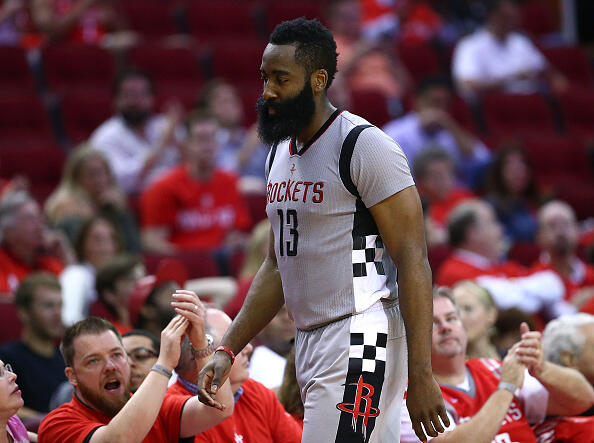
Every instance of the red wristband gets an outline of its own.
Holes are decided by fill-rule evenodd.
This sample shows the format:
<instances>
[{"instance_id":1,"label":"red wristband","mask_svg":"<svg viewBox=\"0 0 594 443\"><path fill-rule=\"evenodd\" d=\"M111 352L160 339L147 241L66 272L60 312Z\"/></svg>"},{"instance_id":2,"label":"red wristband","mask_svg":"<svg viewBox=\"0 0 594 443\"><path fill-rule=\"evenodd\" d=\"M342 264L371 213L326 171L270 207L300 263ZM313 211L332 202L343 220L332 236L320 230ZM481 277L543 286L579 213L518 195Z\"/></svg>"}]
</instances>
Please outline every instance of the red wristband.
<instances>
[{"instance_id":1,"label":"red wristband","mask_svg":"<svg viewBox=\"0 0 594 443\"><path fill-rule=\"evenodd\" d=\"M231 359L231 364L233 364L235 359L235 356L233 352L227 347L223 346L218 346L220 347L216 348L215 353L219 351L222 351L226 353Z\"/></svg>"}]
</instances>

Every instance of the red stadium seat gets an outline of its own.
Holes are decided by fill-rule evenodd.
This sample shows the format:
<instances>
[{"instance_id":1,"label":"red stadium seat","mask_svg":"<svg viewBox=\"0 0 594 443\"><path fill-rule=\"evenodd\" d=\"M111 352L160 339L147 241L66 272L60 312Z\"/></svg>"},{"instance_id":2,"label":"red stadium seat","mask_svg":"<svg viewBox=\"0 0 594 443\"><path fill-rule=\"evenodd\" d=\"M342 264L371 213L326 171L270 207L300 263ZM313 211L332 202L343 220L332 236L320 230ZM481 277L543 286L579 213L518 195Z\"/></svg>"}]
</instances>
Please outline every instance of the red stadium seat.
<instances>
[{"instance_id":1,"label":"red stadium seat","mask_svg":"<svg viewBox=\"0 0 594 443\"><path fill-rule=\"evenodd\" d=\"M59 182L61 177L63 165L65 161L65 153L60 147L51 142L47 142L39 141L37 145L29 145L24 147L23 144L2 144L2 149L0 153L0 176L5 177L11 177L15 175L23 175L28 178L30 185L30 192L41 204L55 188Z\"/></svg>"},{"instance_id":2,"label":"red stadium seat","mask_svg":"<svg viewBox=\"0 0 594 443\"><path fill-rule=\"evenodd\" d=\"M540 254L540 250L538 246L531 242L516 242L509 251L507 258L512 261L517 262L526 267L531 267L538 258Z\"/></svg>"},{"instance_id":3,"label":"red stadium seat","mask_svg":"<svg viewBox=\"0 0 594 443\"><path fill-rule=\"evenodd\" d=\"M397 52L402 62L406 67L416 83L424 77L437 74L441 72L441 66L439 58L435 51L430 46L421 44L398 44L397 48Z\"/></svg>"},{"instance_id":4,"label":"red stadium seat","mask_svg":"<svg viewBox=\"0 0 594 443\"><path fill-rule=\"evenodd\" d=\"M0 303L0 345L7 341L18 340L21 338L22 324L17 315L17 312L13 303Z\"/></svg>"},{"instance_id":5,"label":"red stadium seat","mask_svg":"<svg viewBox=\"0 0 594 443\"><path fill-rule=\"evenodd\" d=\"M218 264L210 251L195 250L197 251L181 251L172 256L157 254L146 254L143 256L145 265L149 273L154 274L157 270L159 265L163 259L170 258L174 258L181 261L187 269L189 279L205 277L220 276L221 274Z\"/></svg>"},{"instance_id":6,"label":"red stadium seat","mask_svg":"<svg viewBox=\"0 0 594 443\"><path fill-rule=\"evenodd\" d=\"M116 64L111 53L96 46L77 44L71 45L53 45L46 48L42 54L44 72L48 87L57 93L92 90L99 92L110 94L115 76Z\"/></svg>"},{"instance_id":7,"label":"red stadium seat","mask_svg":"<svg viewBox=\"0 0 594 443\"><path fill-rule=\"evenodd\" d=\"M166 37L177 33L178 31L174 21L173 9L170 3L158 0L123 0L121 4L125 20L129 24L130 28L138 33L147 40L154 40Z\"/></svg>"},{"instance_id":8,"label":"red stadium seat","mask_svg":"<svg viewBox=\"0 0 594 443\"><path fill-rule=\"evenodd\" d=\"M352 112L364 118L374 125L380 127L387 123L391 119L388 110L388 106L386 98L382 93L374 90L355 90L351 92L351 108Z\"/></svg>"},{"instance_id":9,"label":"red stadium seat","mask_svg":"<svg viewBox=\"0 0 594 443\"><path fill-rule=\"evenodd\" d=\"M25 50L19 47L0 46L0 77L0 92L10 92L17 91L34 93L34 80L26 58L26 54Z\"/></svg>"},{"instance_id":10,"label":"red stadium seat","mask_svg":"<svg viewBox=\"0 0 594 443\"><path fill-rule=\"evenodd\" d=\"M70 140L75 143L79 143L86 140L97 127L106 120L111 117L114 111L113 98L108 95L89 92L77 92L70 94L66 94L61 101L61 108L63 121L66 133Z\"/></svg>"},{"instance_id":11,"label":"red stadium seat","mask_svg":"<svg viewBox=\"0 0 594 443\"><path fill-rule=\"evenodd\" d=\"M581 90L583 91L571 91L558 97L562 109L566 128L571 133L586 138L594 138L594 92L590 92Z\"/></svg>"},{"instance_id":12,"label":"red stadium seat","mask_svg":"<svg viewBox=\"0 0 594 443\"><path fill-rule=\"evenodd\" d=\"M592 67L586 55L582 49L578 47L555 47L553 48L546 48L542 50L544 55L555 68L565 75L572 86L578 86L590 88L594 85L592 71Z\"/></svg>"},{"instance_id":13,"label":"red stadium seat","mask_svg":"<svg viewBox=\"0 0 594 443\"><path fill-rule=\"evenodd\" d=\"M41 140L53 140L53 136L45 106L37 95L24 93L24 94L13 93L11 94L0 94L0 142L21 143L35 143Z\"/></svg>"},{"instance_id":14,"label":"red stadium seat","mask_svg":"<svg viewBox=\"0 0 594 443\"><path fill-rule=\"evenodd\" d=\"M550 9L542 0L530 0L522 3L521 16L522 29L532 36L537 37L552 33L558 31L559 26L556 22Z\"/></svg>"},{"instance_id":15,"label":"red stadium seat","mask_svg":"<svg viewBox=\"0 0 594 443\"><path fill-rule=\"evenodd\" d=\"M245 39L235 42L224 41L213 43L212 48L212 62L214 74L236 84L243 82L256 82L260 81L260 74L259 70L265 45L258 40L250 39Z\"/></svg>"},{"instance_id":16,"label":"red stadium seat","mask_svg":"<svg viewBox=\"0 0 594 443\"><path fill-rule=\"evenodd\" d=\"M140 68L148 73L155 86L155 92L160 99L174 97L194 101L203 82L203 77L199 63L199 54L187 48L170 48L150 46L141 46L131 50L128 58L131 64Z\"/></svg>"},{"instance_id":17,"label":"red stadium seat","mask_svg":"<svg viewBox=\"0 0 594 443\"><path fill-rule=\"evenodd\" d=\"M471 132L477 132L477 127L471 110L466 102L460 97L455 94L452 98L449 109L450 114L454 120L467 130Z\"/></svg>"},{"instance_id":18,"label":"red stadium seat","mask_svg":"<svg viewBox=\"0 0 594 443\"><path fill-rule=\"evenodd\" d=\"M266 218L266 196L261 194L246 194L242 196L242 197L248 208L253 225Z\"/></svg>"},{"instance_id":19,"label":"red stadium seat","mask_svg":"<svg viewBox=\"0 0 594 443\"><path fill-rule=\"evenodd\" d=\"M317 18L321 20L322 18L322 2L309 0L305 1L286 2L280 1L268 2L267 16L268 18L268 30L272 31L275 27L277 25L283 21L290 20L301 17L309 19Z\"/></svg>"},{"instance_id":20,"label":"red stadium seat","mask_svg":"<svg viewBox=\"0 0 594 443\"><path fill-rule=\"evenodd\" d=\"M246 39L257 39L261 36L258 30L258 4L253 1L219 0L215 1L207 0L193 0L188 4L187 16L191 32L201 42L215 42L223 40L230 42L240 42ZM238 49L236 55L242 54Z\"/></svg>"},{"instance_id":21,"label":"red stadium seat","mask_svg":"<svg viewBox=\"0 0 594 443\"><path fill-rule=\"evenodd\" d=\"M430 267L432 271L433 276L436 276L439 269L442 263L449 257L453 250L449 245L439 245L428 248L428 259Z\"/></svg>"},{"instance_id":22,"label":"red stadium seat","mask_svg":"<svg viewBox=\"0 0 594 443\"><path fill-rule=\"evenodd\" d=\"M532 135L533 134L544 134L555 135L555 128L552 111L547 102L540 96L536 94L530 95L515 95L495 93L491 93L486 95L483 99L483 109L488 130L490 134L500 137Z\"/></svg>"}]
</instances>

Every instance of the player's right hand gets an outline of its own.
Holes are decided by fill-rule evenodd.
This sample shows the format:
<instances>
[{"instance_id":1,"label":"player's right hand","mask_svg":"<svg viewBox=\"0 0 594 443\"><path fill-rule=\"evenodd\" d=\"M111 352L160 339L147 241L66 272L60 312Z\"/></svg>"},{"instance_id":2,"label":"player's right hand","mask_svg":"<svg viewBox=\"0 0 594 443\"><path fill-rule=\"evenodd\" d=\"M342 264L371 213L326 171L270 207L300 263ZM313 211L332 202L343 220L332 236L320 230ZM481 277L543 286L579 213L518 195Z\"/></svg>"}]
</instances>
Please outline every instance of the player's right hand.
<instances>
[{"instance_id":1,"label":"player's right hand","mask_svg":"<svg viewBox=\"0 0 594 443\"><path fill-rule=\"evenodd\" d=\"M201 402L209 406L222 410L223 406L215 400L215 396L218 390L226 380L231 369L232 365L229 356L223 352L215 352L212 358L203 368L198 375L197 386L197 396Z\"/></svg>"}]
</instances>

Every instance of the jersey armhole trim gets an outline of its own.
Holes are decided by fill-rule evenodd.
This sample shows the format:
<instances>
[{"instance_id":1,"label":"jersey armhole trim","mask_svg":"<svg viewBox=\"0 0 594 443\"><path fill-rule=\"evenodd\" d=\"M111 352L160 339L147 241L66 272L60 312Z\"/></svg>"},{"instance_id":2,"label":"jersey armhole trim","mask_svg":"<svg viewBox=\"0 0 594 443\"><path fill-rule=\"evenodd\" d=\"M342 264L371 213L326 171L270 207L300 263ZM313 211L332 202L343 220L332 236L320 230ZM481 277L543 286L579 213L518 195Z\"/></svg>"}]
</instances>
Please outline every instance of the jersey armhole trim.
<instances>
[{"instance_id":1,"label":"jersey armhole trim","mask_svg":"<svg viewBox=\"0 0 594 443\"><path fill-rule=\"evenodd\" d=\"M351 129L343 143L341 149L339 161L339 171L341 180L348 191L355 197L360 198L360 196L352 179L350 169L351 162L356 142L361 132L367 128L374 126L372 125L359 125Z\"/></svg>"}]
</instances>

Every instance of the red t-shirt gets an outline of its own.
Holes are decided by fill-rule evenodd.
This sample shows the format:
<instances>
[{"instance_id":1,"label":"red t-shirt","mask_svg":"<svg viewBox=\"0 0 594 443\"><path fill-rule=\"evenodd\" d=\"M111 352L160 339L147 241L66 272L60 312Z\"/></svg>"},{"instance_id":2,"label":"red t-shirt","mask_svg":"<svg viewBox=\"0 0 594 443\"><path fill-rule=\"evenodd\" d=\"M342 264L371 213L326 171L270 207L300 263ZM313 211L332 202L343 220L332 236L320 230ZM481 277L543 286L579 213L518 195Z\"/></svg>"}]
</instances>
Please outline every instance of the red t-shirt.
<instances>
[{"instance_id":1,"label":"red t-shirt","mask_svg":"<svg viewBox=\"0 0 594 443\"><path fill-rule=\"evenodd\" d=\"M446 226L448 217L451 211L461 202L476 197L473 193L463 188L459 188L452 191L445 200L437 201L433 200L429 201L429 215L436 223L442 226ZM422 196L422 188L420 191Z\"/></svg>"},{"instance_id":2,"label":"red t-shirt","mask_svg":"<svg viewBox=\"0 0 594 443\"><path fill-rule=\"evenodd\" d=\"M445 260L440 267L436 279L437 284L451 287L456 283L463 280L473 280L481 276L492 276L509 278L520 277L528 275L527 270L517 263L509 261L487 267L481 267L463 259L455 254Z\"/></svg>"},{"instance_id":3,"label":"red t-shirt","mask_svg":"<svg viewBox=\"0 0 594 443\"><path fill-rule=\"evenodd\" d=\"M196 442L226 443L241 441L245 443L253 442L264 443L268 442L301 443L302 428L294 417L286 412L273 391L252 379L248 379L242 385L243 392L235 403L233 415L220 424L194 437ZM188 396L192 394L178 381L169 388L168 394Z\"/></svg>"},{"instance_id":4,"label":"red t-shirt","mask_svg":"<svg viewBox=\"0 0 594 443\"><path fill-rule=\"evenodd\" d=\"M594 417L557 417L545 421L534 428L538 443L594 443Z\"/></svg>"},{"instance_id":5,"label":"red t-shirt","mask_svg":"<svg viewBox=\"0 0 594 443\"><path fill-rule=\"evenodd\" d=\"M585 287L594 286L594 266L586 264L577 258L575 264L576 268L573 276L567 277L560 274L553 268L551 264L545 261L541 257L533 266L531 270L534 272L546 270L553 270L561 279L565 287L565 299L569 301L578 290Z\"/></svg>"},{"instance_id":6,"label":"red t-shirt","mask_svg":"<svg viewBox=\"0 0 594 443\"><path fill-rule=\"evenodd\" d=\"M16 258L3 249L0 249L0 298L14 293L20 282L24 279L31 273L37 271L46 271L56 275L60 274L64 268L63 262L54 257L43 255L39 256L35 265L31 267Z\"/></svg>"},{"instance_id":7,"label":"red t-shirt","mask_svg":"<svg viewBox=\"0 0 594 443\"><path fill-rule=\"evenodd\" d=\"M182 249L198 249L215 248L223 244L227 233L234 230L246 230L250 228L251 222L247 208L241 198L237 185L237 177L222 171L216 170L208 182L202 182L190 177L186 165L175 168L144 192L141 197L142 227L154 227L165 226L171 229L170 241Z\"/></svg>"},{"instance_id":8,"label":"red t-shirt","mask_svg":"<svg viewBox=\"0 0 594 443\"><path fill-rule=\"evenodd\" d=\"M500 371L501 363L495 360L487 359L473 359L466 362L466 367L472 380L473 388L470 393L466 393L459 389L445 385L441 385L442 394L449 410L456 410L455 423L460 424L475 416L497 388L500 378ZM518 398L514 397L512 401L498 433L493 441L500 442L511 442L536 443L536 439L524 413L524 409Z\"/></svg>"},{"instance_id":9,"label":"red t-shirt","mask_svg":"<svg viewBox=\"0 0 594 443\"><path fill-rule=\"evenodd\" d=\"M74 394L73 399L69 402L52 411L44 418L39 427L38 438L40 443L85 443L89 441L93 433L100 427L108 424L112 418L90 408L81 402ZM145 443L161 443L166 442L177 443L180 437L181 416L185 403L189 397L173 396L166 395L155 423L143 441Z\"/></svg>"}]
</instances>

